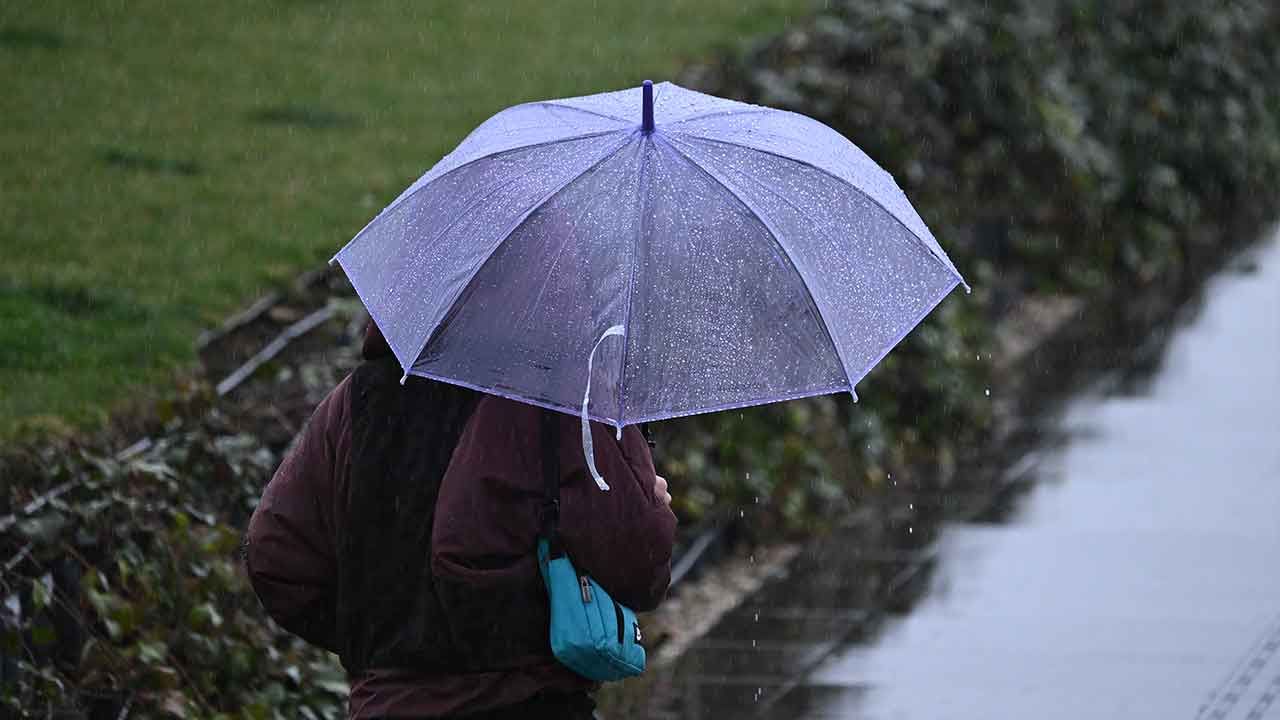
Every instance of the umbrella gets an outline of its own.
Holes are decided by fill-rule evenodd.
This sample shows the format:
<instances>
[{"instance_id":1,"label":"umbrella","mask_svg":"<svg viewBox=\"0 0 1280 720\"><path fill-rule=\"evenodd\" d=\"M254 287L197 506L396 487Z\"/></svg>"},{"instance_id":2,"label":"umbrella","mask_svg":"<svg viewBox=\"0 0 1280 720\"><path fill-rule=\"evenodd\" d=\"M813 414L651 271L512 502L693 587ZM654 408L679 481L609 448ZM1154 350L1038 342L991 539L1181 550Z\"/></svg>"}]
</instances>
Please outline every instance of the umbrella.
<instances>
[{"instance_id":1,"label":"umbrella","mask_svg":"<svg viewBox=\"0 0 1280 720\"><path fill-rule=\"evenodd\" d=\"M963 279L890 175L839 133L804 115L714 97L665 82L640 88L518 105L492 116L375 217L335 256L406 372L566 412L587 417L617 426L837 392L847 392Z\"/></svg>"}]
</instances>

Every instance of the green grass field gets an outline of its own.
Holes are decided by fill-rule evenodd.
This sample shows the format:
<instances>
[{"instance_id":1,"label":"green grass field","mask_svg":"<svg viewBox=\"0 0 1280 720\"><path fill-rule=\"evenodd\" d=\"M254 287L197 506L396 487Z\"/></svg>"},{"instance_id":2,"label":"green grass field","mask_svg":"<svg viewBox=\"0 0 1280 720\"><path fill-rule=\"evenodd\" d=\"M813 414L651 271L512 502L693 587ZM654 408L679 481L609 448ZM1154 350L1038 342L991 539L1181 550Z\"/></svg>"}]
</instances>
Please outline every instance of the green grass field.
<instances>
[{"instance_id":1,"label":"green grass field","mask_svg":"<svg viewBox=\"0 0 1280 720\"><path fill-rule=\"evenodd\" d=\"M681 0L650 3L621 0L446 2L304 0L210 3L185 0L9 0L0 7L0 250L0 434L31 423L89 427L144 387L162 387L193 355L196 334L275 284L327 259L387 202L488 116L517 101L598 92L671 77L687 62L781 26L808 7L808 0Z\"/></svg>"}]
</instances>

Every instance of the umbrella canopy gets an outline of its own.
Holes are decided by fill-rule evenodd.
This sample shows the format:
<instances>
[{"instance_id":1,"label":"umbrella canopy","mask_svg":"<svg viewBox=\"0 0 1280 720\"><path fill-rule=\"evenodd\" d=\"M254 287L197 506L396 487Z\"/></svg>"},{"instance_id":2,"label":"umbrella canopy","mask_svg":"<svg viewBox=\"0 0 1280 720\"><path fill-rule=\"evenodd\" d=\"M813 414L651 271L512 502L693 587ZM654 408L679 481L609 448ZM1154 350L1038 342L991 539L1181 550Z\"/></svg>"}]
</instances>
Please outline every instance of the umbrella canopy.
<instances>
[{"instance_id":1,"label":"umbrella canopy","mask_svg":"<svg viewBox=\"0 0 1280 720\"><path fill-rule=\"evenodd\" d=\"M515 106L491 117L387 207L335 256L406 372L568 412L578 412L587 394L590 417L616 426L834 392L852 392L856 383L963 279L888 173L837 132L803 115L727 100L666 84L640 88Z\"/></svg>"}]
</instances>

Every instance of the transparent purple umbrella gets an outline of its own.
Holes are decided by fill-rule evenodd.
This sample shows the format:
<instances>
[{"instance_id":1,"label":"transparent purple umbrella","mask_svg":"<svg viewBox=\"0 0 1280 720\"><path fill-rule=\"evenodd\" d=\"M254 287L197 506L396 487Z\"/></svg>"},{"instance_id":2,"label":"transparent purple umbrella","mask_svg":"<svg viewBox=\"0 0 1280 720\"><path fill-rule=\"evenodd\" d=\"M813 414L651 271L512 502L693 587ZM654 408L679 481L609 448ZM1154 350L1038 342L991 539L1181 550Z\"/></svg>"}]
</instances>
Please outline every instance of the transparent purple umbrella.
<instances>
[{"instance_id":1,"label":"transparent purple umbrella","mask_svg":"<svg viewBox=\"0 0 1280 720\"><path fill-rule=\"evenodd\" d=\"M843 391L847 392L963 279L888 173L839 133L808 117L645 81L643 88L514 106L491 117L387 207L335 256L408 375L423 376L602 421L617 426Z\"/></svg>"}]
</instances>

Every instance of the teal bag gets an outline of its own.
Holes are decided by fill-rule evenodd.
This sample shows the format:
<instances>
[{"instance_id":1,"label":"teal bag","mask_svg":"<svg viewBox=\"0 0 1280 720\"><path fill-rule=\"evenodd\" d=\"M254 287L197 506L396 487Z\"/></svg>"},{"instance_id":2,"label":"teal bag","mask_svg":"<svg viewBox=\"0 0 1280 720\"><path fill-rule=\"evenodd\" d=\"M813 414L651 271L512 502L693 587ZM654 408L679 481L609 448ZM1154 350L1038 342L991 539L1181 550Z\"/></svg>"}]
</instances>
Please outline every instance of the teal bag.
<instances>
[{"instance_id":1,"label":"teal bag","mask_svg":"<svg viewBox=\"0 0 1280 720\"><path fill-rule=\"evenodd\" d=\"M580 675L596 681L613 681L642 674L646 665L646 652L642 644L642 635L634 612L613 599L603 587L575 567L560 545L558 536L559 502L558 423L552 411L544 411L542 424L544 451L543 473L546 491L541 531L537 546L538 565L548 594L550 613L550 642L554 657Z\"/></svg>"}]
</instances>

